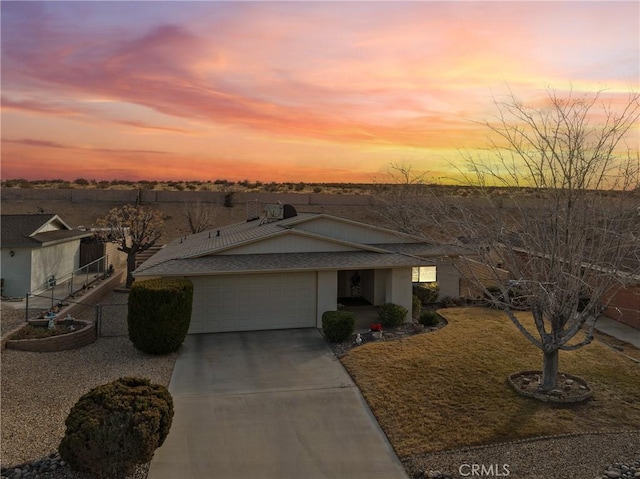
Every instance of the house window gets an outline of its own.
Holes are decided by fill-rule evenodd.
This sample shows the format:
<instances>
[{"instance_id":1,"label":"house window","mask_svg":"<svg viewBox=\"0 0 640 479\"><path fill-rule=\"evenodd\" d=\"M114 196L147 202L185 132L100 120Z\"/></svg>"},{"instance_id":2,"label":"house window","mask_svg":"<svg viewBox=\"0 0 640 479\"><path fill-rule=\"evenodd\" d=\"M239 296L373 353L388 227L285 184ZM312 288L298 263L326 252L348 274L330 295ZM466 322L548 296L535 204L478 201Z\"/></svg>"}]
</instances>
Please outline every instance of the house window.
<instances>
[{"instance_id":1,"label":"house window","mask_svg":"<svg viewBox=\"0 0 640 479\"><path fill-rule=\"evenodd\" d=\"M436 282L436 266L421 266L419 267L412 267L412 282L417 283Z\"/></svg>"}]
</instances>

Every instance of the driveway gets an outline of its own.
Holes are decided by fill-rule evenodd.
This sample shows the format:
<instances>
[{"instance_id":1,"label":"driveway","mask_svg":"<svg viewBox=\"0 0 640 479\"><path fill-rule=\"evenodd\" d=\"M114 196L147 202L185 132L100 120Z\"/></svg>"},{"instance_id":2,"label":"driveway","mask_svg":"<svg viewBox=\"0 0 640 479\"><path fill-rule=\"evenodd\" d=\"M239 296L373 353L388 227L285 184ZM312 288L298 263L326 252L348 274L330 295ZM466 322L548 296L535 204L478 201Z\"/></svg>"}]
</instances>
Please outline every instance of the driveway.
<instances>
[{"instance_id":1,"label":"driveway","mask_svg":"<svg viewBox=\"0 0 640 479\"><path fill-rule=\"evenodd\" d=\"M325 478L344 479L408 479L406 473L354 383L315 329L290 330L192 335L188 336L177 360L169 388L174 400L175 414L169 436L152 461L148 479L248 479L252 478L271 479Z\"/></svg>"}]
</instances>

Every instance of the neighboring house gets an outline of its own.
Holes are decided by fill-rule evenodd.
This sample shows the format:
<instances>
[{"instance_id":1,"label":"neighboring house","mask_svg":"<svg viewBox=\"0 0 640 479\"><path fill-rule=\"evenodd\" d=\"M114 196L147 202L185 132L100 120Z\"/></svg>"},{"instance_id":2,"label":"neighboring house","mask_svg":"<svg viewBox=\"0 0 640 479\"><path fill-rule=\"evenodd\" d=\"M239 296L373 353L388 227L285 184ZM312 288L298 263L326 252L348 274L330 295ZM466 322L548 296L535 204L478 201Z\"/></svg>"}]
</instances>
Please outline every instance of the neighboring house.
<instances>
[{"instance_id":1,"label":"neighboring house","mask_svg":"<svg viewBox=\"0 0 640 479\"><path fill-rule=\"evenodd\" d=\"M93 233L73 229L55 214L18 214L18 215L1 215L0 258L0 276L2 280L2 295L9 297L25 296L28 292L37 294L49 288L49 279L66 277L80 266L80 244L82 239L91 236Z\"/></svg>"},{"instance_id":2,"label":"neighboring house","mask_svg":"<svg viewBox=\"0 0 640 479\"><path fill-rule=\"evenodd\" d=\"M412 280L437 280L443 295L458 296L459 279L453 267L448 265L444 257L457 252L427 242L423 239L372 225L323 214L307 213L298 214L288 205L284 205L284 213L277 217L271 212L271 222L265 218L235 224L183 237L173 241L136 269L133 276L139 280L155 277L187 277L195 284L190 333L257 330L306 327L321 327L322 313L335 309L342 298L359 297L376 306L389 302L401 305L412 311Z\"/></svg>"}]
</instances>

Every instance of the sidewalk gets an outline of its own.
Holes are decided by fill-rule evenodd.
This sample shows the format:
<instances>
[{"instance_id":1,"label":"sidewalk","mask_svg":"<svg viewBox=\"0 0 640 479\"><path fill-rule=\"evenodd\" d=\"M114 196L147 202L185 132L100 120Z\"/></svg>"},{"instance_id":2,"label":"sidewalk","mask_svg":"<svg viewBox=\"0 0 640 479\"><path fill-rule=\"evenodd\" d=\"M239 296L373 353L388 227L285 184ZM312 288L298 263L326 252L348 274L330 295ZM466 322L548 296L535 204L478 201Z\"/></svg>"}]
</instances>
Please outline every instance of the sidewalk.
<instances>
[{"instance_id":1,"label":"sidewalk","mask_svg":"<svg viewBox=\"0 0 640 479\"><path fill-rule=\"evenodd\" d=\"M595 329L598 331L630 344L639 349L640 349L640 331L627 325L603 316L601 316L596 323Z\"/></svg>"}]
</instances>

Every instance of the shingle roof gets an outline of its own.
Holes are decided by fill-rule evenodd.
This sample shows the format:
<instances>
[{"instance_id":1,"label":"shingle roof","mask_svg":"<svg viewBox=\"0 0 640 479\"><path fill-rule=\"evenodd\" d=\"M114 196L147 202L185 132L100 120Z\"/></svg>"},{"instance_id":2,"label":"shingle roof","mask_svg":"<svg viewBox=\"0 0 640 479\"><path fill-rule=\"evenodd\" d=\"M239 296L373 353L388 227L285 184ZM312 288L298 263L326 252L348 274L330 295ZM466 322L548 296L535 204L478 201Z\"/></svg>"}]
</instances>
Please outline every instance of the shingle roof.
<instances>
[{"instance_id":1,"label":"shingle roof","mask_svg":"<svg viewBox=\"0 0 640 479\"><path fill-rule=\"evenodd\" d=\"M56 214L19 214L17 215L2 215L0 218L1 225L0 230L0 243L3 248L38 247L53 243L72 240L90 236L91 233L72 229L62 220ZM37 233L38 230L49 223L57 222L61 229Z\"/></svg>"},{"instance_id":2,"label":"shingle roof","mask_svg":"<svg viewBox=\"0 0 640 479\"><path fill-rule=\"evenodd\" d=\"M352 246L355 251L254 254L233 254L232 250L222 254L217 254L236 246L285 234L295 234L308 235L331 242L341 242L338 239L304 231L294 228L297 224L319 217L329 218L337 222L341 221L373 228L377 227L324 214L302 213L294 217L267 223L256 221L238 223L176 239L138 267L134 276L154 276L200 274L277 270L336 269L414 266L426 264L424 257L443 256L449 254L459 254L459 248L452 252L450 247L421 242L419 238L398 233L399 237L406 238L406 243L375 245L343 242ZM383 228L377 228L389 232L393 231Z\"/></svg>"},{"instance_id":3,"label":"shingle roof","mask_svg":"<svg viewBox=\"0 0 640 479\"><path fill-rule=\"evenodd\" d=\"M264 254L229 255L216 255L199 258L175 259L137 270L136 276L204 275L255 272L280 271L328 270L337 269L362 269L382 267L406 267L430 264L429 260L422 260L418 258L397 253L378 253L363 251L348 252L288 253Z\"/></svg>"}]
</instances>

